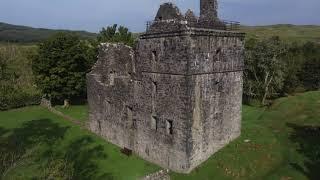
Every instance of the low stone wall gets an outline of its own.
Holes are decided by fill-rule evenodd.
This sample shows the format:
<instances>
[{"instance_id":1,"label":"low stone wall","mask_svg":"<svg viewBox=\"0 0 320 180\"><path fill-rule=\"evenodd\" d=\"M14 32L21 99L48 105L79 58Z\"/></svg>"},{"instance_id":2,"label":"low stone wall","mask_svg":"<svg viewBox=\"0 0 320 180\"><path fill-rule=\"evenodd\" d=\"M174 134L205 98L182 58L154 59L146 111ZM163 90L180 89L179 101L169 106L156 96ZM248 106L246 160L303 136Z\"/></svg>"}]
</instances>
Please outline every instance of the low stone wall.
<instances>
[{"instance_id":1,"label":"low stone wall","mask_svg":"<svg viewBox=\"0 0 320 180\"><path fill-rule=\"evenodd\" d=\"M168 168L167 170L161 170L155 173L148 175L141 179L144 180L170 180L169 172Z\"/></svg>"},{"instance_id":2,"label":"low stone wall","mask_svg":"<svg viewBox=\"0 0 320 180\"><path fill-rule=\"evenodd\" d=\"M80 120L78 120L73 118L57 110L52 106L51 101L45 98L42 98L41 101L40 107L41 106L48 109L51 112L73 123L78 125L83 128L85 128L84 122L83 124Z\"/></svg>"},{"instance_id":3,"label":"low stone wall","mask_svg":"<svg viewBox=\"0 0 320 180\"><path fill-rule=\"evenodd\" d=\"M52 105L51 100L45 99L47 98L42 97L41 100L40 105L43 106L41 107L52 108Z\"/></svg>"}]
</instances>

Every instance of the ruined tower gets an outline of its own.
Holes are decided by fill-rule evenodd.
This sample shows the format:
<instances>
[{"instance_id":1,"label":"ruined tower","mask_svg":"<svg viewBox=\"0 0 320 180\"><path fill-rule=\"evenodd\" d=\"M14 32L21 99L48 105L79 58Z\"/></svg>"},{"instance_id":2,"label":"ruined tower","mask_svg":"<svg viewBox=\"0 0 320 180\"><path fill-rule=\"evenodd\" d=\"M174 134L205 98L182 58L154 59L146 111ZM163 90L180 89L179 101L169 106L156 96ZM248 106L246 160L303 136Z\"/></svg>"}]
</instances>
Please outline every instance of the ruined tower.
<instances>
[{"instance_id":1,"label":"ruined tower","mask_svg":"<svg viewBox=\"0 0 320 180\"><path fill-rule=\"evenodd\" d=\"M148 23L146 32L141 35L134 49L122 44L101 44L98 60L91 72L87 74L89 113L89 129L122 148L130 149L144 159L177 172L187 173L206 160L214 153L240 135L241 125L242 81L244 50L244 34L233 30L237 24L224 22L218 19L215 0L201 0L201 17L196 17L190 9L184 16L175 5L168 3L161 5L154 20Z\"/></svg>"},{"instance_id":2,"label":"ruined tower","mask_svg":"<svg viewBox=\"0 0 320 180\"><path fill-rule=\"evenodd\" d=\"M200 19L210 20L214 19L218 19L218 12L217 14L218 5L217 0L200 0Z\"/></svg>"}]
</instances>

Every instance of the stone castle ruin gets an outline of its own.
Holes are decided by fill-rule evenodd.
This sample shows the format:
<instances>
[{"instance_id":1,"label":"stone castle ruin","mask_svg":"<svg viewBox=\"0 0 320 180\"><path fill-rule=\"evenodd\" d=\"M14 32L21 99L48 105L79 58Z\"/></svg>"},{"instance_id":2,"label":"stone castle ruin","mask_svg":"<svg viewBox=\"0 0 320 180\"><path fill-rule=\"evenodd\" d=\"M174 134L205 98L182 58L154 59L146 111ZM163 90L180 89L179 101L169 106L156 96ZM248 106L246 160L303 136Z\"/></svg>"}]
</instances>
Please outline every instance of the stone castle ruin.
<instances>
[{"instance_id":1,"label":"stone castle ruin","mask_svg":"<svg viewBox=\"0 0 320 180\"><path fill-rule=\"evenodd\" d=\"M89 112L89 126L90 130L122 148L130 149L136 154L146 160L177 172L187 173L206 160L217 151L239 136L241 128L241 115L244 48L244 34L232 30L237 25L219 20L217 13L217 0L200 0L201 4L200 17L196 17L193 12L189 9L184 16L175 5L168 3L161 5L154 21L148 23L146 32L140 36L135 48L131 48L122 44L101 44L98 60L87 77Z\"/></svg>"}]
</instances>

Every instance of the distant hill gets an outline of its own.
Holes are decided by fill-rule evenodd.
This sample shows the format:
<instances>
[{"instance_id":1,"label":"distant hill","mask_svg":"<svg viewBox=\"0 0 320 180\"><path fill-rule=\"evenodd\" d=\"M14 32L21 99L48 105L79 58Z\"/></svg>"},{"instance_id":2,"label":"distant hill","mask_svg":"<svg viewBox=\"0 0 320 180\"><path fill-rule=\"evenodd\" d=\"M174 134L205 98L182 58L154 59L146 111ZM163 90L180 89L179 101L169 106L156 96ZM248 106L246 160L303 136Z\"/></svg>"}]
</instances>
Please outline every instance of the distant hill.
<instances>
[{"instance_id":1,"label":"distant hill","mask_svg":"<svg viewBox=\"0 0 320 180\"><path fill-rule=\"evenodd\" d=\"M314 25L300 25L282 24L278 24L280 25L259 26L242 26L240 27L240 31L247 33L247 37L265 38L273 36L279 36L281 39L289 41L295 41L300 42L311 41L320 43L320 26Z\"/></svg>"},{"instance_id":2,"label":"distant hill","mask_svg":"<svg viewBox=\"0 0 320 180\"><path fill-rule=\"evenodd\" d=\"M61 30L57 30L38 28L34 28L25 26L13 25L5 23L0 23L0 42L11 42L26 43L30 43L39 42L58 32L72 32L79 35L81 38L86 39L95 38L97 34L84 31L79 31Z\"/></svg>"},{"instance_id":3,"label":"distant hill","mask_svg":"<svg viewBox=\"0 0 320 180\"><path fill-rule=\"evenodd\" d=\"M261 26L241 26L240 31L247 33L247 38L253 37L260 38L266 38L274 36L279 36L282 40L302 42L311 41L320 43L320 26L314 25L300 25L282 24L277 25ZM85 39L95 38L98 34L84 31L57 30L38 28L34 28L25 26L13 25L5 23L0 23L0 42L8 42L30 43L37 42L41 41L58 32L73 32L79 35ZM134 33L134 37L138 37L142 33Z\"/></svg>"}]
</instances>

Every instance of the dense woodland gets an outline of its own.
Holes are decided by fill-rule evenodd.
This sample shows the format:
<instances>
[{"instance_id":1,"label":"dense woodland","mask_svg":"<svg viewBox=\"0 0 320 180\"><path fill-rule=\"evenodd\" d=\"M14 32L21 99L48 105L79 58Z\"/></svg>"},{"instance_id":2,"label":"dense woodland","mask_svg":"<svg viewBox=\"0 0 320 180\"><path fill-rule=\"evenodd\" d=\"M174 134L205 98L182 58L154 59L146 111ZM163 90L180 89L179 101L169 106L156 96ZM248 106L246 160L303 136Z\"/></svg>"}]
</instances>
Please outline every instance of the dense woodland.
<instances>
[{"instance_id":1,"label":"dense woodland","mask_svg":"<svg viewBox=\"0 0 320 180\"><path fill-rule=\"evenodd\" d=\"M78 33L64 32L60 32L46 35L43 41L30 45L15 44L16 40L0 44L0 110L4 110L34 104L38 104L43 95L59 103L65 102L65 106L71 99L71 104L78 99L85 99L86 95L85 75L96 60L98 45L101 42L122 42L133 47L135 43L134 34L124 27L115 25L102 29L98 35L93 38L86 39ZM301 92L316 90L320 90L320 44L316 40L305 39L301 42L300 35L297 40L284 38L281 36L253 36L250 30L246 43L244 86L244 103L248 104L267 105L271 103L273 99ZM34 37L28 40L24 39L18 42L36 42L45 36L35 40ZM1 38L1 33L6 32L0 30L0 40ZM28 36L22 35L23 37L28 38ZM0 25L0 29L4 27Z\"/></svg>"}]
</instances>

